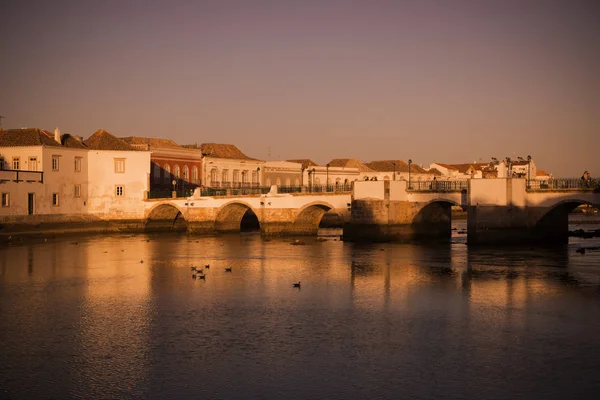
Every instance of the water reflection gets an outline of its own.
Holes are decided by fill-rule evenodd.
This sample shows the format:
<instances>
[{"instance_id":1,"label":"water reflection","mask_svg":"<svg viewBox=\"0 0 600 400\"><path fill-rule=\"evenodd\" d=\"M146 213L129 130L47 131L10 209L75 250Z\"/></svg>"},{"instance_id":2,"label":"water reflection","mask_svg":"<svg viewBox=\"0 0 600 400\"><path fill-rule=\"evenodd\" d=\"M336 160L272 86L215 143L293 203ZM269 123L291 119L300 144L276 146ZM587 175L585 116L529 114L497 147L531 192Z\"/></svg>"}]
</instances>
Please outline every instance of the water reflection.
<instances>
[{"instance_id":1,"label":"water reflection","mask_svg":"<svg viewBox=\"0 0 600 400\"><path fill-rule=\"evenodd\" d=\"M600 334L598 291L600 284L600 253L576 254L577 241L561 249L470 249L460 237L439 245L386 244L360 245L331 240L306 239L306 245L295 246L286 238L263 241L258 234L199 237L178 234L96 237L84 240L58 239L43 243L15 245L0 249L0 381L4 397L33 398L107 397L112 398L305 398L320 392L323 397L384 398L401 392L419 398L462 397L537 397L539 387L555 387L545 398L565 398L593 392ZM190 267L208 265L206 280L192 279ZM291 286L301 280L301 291Z\"/></svg>"}]
</instances>

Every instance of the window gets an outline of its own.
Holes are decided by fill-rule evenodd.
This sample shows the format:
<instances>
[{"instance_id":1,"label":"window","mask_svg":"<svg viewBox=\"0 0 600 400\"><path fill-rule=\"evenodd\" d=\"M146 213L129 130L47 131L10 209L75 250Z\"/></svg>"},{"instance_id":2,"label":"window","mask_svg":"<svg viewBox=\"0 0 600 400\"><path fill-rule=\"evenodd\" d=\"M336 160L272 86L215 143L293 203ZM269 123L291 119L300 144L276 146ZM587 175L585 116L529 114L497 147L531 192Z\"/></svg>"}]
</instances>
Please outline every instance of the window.
<instances>
[{"instance_id":1,"label":"window","mask_svg":"<svg viewBox=\"0 0 600 400\"><path fill-rule=\"evenodd\" d=\"M77 172L81 172L82 157L75 157L74 160L74 171Z\"/></svg>"},{"instance_id":2,"label":"window","mask_svg":"<svg viewBox=\"0 0 600 400\"><path fill-rule=\"evenodd\" d=\"M180 178L180 167L177 165L176 164L173 170L173 173L176 179Z\"/></svg>"},{"instance_id":3,"label":"window","mask_svg":"<svg viewBox=\"0 0 600 400\"><path fill-rule=\"evenodd\" d=\"M187 165L183 167L183 173L182 178L187 181L189 181L189 169Z\"/></svg>"},{"instance_id":4,"label":"window","mask_svg":"<svg viewBox=\"0 0 600 400\"><path fill-rule=\"evenodd\" d=\"M163 167L164 173L164 180L165 182L169 182L170 180L170 168L169 164L165 164Z\"/></svg>"},{"instance_id":5,"label":"window","mask_svg":"<svg viewBox=\"0 0 600 400\"><path fill-rule=\"evenodd\" d=\"M286 185L287 187L291 186L291 182L290 178L286 178Z\"/></svg>"},{"instance_id":6,"label":"window","mask_svg":"<svg viewBox=\"0 0 600 400\"><path fill-rule=\"evenodd\" d=\"M75 184L74 187L74 197L78 198L81 197L81 185L79 184Z\"/></svg>"},{"instance_id":7,"label":"window","mask_svg":"<svg viewBox=\"0 0 600 400\"><path fill-rule=\"evenodd\" d=\"M230 182L229 181L229 178L228 169L224 169L222 172L222 177L221 182L226 183Z\"/></svg>"},{"instance_id":8,"label":"window","mask_svg":"<svg viewBox=\"0 0 600 400\"><path fill-rule=\"evenodd\" d=\"M257 184L258 182L258 172L256 171L252 171L252 182L253 184Z\"/></svg>"},{"instance_id":9,"label":"window","mask_svg":"<svg viewBox=\"0 0 600 400\"><path fill-rule=\"evenodd\" d=\"M18 157L13 157L12 162L12 169L15 170L19 170L20 168L20 158Z\"/></svg>"},{"instance_id":10,"label":"window","mask_svg":"<svg viewBox=\"0 0 600 400\"><path fill-rule=\"evenodd\" d=\"M37 157L29 157L28 164L28 170L33 171L37 171Z\"/></svg>"},{"instance_id":11,"label":"window","mask_svg":"<svg viewBox=\"0 0 600 400\"><path fill-rule=\"evenodd\" d=\"M124 173L125 171L125 159L123 158L115 158L114 161L114 169L115 173Z\"/></svg>"},{"instance_id":12,"label":"window","mask_svg":"<svg viewBox=\"0 0 600 400\"><path fill-rule=\"evenodd\" d=\"M2 193L2 199L1 197L2 203L2 207L9 207L10 205L10 198L9 193Z\"/></svg>"},{"instance_id":13,"label":"window","mask_svg":"<svg viewBox=\"0 0 600 400\"><path fill-rule=\"evenodd\" d=\"M156 183L160 182L161 174L161 169L159 165L157 164L153 164L153 181Z\"/></svg>"},{"instance_id":14,"label":"window","mask_svg":"<svg viewBox=\"0 0 600 400\"><path fill-rule=\"evenodd\" d=\"M192 169L192 180L195 184L197 182L198 178L198 170L196 166L195 165Z\"/></svg>"},{"instance_id":15,"label":"window","mask_svg":"<svg viewBox=\"0 0 600 400\"><path fill-rule=\"evenodd\" d=\"M52 205L56 207L60 206L59 205L59 194L57 193L53 193L52 196Z\"/></svg>"},{"instance_id":16,"label":"window","mask_svg":"<svg viewBox=\"0 0 600 400\"><path fill-rule=\"evenodd\" d=\"M212 186L216 185L218 182L218 169L214 168L211 170L210 177L210 183L208 183Z\"/></svg>"},{"instance_id":17,"label":"window","mask_svg":"<svg viewBox=\"0 0 600 400\"><path fill-rule=\"evenodd\" d=\"M115 188L115 193L116 197L123 197L124 195L124 186L120 185L117 185Z\"/></svg>"},{"instance_id":18,"label":"window","mask_svg":"<svg viewBox=\"0 0 600 400\"><path fill-rule=\"evenodd\" d=\"M233 173L233 183L235 184L239 182L239 170L234 170Z\"/></svg>"},{"instance_id":19,"label":"window","mask_svg":"<svg viewBox=\"0 0 600 400\"><path fill-rule=\"evenodd\" d=\"M53 155L52 158L52 171L59 171L59 160L60 160L59 156L55 155Z\"/></svg>"}]
</instances>

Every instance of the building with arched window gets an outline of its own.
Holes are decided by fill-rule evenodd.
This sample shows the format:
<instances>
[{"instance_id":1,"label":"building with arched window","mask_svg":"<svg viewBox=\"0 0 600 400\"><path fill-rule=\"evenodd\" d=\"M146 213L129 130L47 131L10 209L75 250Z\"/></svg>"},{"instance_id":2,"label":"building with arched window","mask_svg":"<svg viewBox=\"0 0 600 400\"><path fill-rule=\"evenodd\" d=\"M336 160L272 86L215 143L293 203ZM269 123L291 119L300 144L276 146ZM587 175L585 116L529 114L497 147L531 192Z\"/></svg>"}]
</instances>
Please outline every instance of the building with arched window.
<instances>
[{"instance_id":1,"label":"building with arched window","mask_svg":"<svg viewBox=\"0 0 600 400\"><path fill-rule=\"evenodd\" d=\"M151 152L151 164L150 175L151 190L173 190L172 180L176 180L176 188L180 190L193 189L200 185L200 172L202 165L202 153L199 148L191 146L181 146L171 140L139 137L126 137L121 139L135 148L142 150L146 150Z\"/></svg>"}]
</instances>

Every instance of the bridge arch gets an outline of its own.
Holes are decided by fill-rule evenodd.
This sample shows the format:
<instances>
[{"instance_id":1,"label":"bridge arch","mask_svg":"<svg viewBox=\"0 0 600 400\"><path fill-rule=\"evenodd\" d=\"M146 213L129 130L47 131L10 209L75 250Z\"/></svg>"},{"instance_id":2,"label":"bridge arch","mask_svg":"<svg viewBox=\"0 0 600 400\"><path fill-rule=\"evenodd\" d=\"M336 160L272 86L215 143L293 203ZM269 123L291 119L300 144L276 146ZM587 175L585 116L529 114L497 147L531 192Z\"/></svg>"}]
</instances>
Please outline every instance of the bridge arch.
<instances>
[{"instance_id":1,"label":"bridge arch","mask_svg":"<svg viewBox=\"0 0 600 400\"><path fill-rule=\"evenodd\" d=\"M420 237L447 239L448 241L451 237L451 225L452 221L451 216L451 206L461 206L455 201L444 198L437 198L426 203L418 210L412 219L411 223L415 238L422 238Z\"/></svg>"},{"instance_id":2,"label":"bridge arch","mask_svg":"<svg viewBox=\"0 0 600 400\"><path fill-rule=\"evenodd\" d=\"M158 230L166 230L183 231L188 229L187 222L180 209L176 205L169 203L163 203L155 205L146 212L145 224L145 228L147 231Z\"/></svg>"},{"instance_id":3,"label":"bridge arch","mask_svg":"<svg viewBox=\"0 0 600 400\"><path fill-rule=\"evenodd\" d=\"M545 209L542 208L543 212L535 222L533 227L534 229L547 235L548 232L552 232L555 235L560 237L564 242L568 242L568 215L579 206L586 204L594 206L595 205L583 199L569 198L558 202L552 206Z\"/></svg>"},{"instance_id":4,"label":"bridge arch","mask_svg":"<svg viewBox=\"0 0 600 400\"><path fill-rule=\"evenodd\" d=\"M222 205L216 215L215 224L215 230L222 233L231 232L240 232L242 229L242 220L254 220L258 227L260 227L260 220L255 210L247 203L243 201L236 200Z\"/></svg>"},{"instance_id":5,"label":"bridge arch","mask_svg":"<svg viewBox=\"0 0 600 400\"><path fill-rule=\"evenodd\" d=\"M325 214L329 212L333 215L337 215L341 222L341 217L337 212L334 206L329 203L322 201L315 201L317 202L312 202L305 205L299 209L294 219L294 233L302 235L313 235L317 233L320 224Z\"/></svg>"}]
</instances>

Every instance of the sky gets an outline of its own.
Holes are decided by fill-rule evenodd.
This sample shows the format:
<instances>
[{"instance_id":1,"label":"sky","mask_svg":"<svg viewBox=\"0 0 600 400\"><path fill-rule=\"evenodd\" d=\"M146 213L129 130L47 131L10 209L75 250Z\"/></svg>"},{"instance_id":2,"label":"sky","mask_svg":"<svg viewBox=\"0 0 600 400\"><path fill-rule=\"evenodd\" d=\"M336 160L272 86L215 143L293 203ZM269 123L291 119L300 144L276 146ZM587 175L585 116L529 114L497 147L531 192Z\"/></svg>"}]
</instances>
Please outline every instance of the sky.
<instances>
[{"instance_id":1,"label":"sky","mask_svg":"<svg viewBox=\"0 0 600 400\"><path fill-rule=\"evenodd\" d=\"M537 166L559 177L579 177L586 168L594 177L600 177L600 2L595 0L403 0L151 1L61 1L4 0L0 5L0 109L4 128L37 127L87 137L100 128L117 135L169 138L179 143L233 143L249 156L266 160L309 158L323 165L333 158L356 158L360 160L412 159L415 164L485 162L493 158L532 156Z\"/></svg>"}]
</instances>

